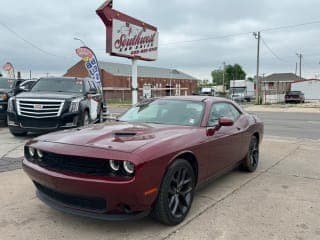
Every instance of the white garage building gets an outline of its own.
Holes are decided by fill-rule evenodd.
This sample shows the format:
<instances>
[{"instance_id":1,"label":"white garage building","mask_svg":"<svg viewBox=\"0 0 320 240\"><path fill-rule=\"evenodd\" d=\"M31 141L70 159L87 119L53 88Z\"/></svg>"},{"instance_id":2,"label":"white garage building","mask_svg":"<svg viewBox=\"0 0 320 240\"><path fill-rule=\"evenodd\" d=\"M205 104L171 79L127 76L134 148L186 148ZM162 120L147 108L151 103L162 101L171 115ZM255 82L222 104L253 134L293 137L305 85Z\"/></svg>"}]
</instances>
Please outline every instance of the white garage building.
<instances>
[{"instance_id":1,"label":"white garage building","mask_svg":"<svg viewBox=\"0 0 320 240\"><path fill-rule=\"evenodd\" d=\"M311 79L309 80L299 81L291 83L291 91L301 91L304 93L306 101L307 100L320 100L320 80L318 79Z\"/></svg>"}]
</instances>

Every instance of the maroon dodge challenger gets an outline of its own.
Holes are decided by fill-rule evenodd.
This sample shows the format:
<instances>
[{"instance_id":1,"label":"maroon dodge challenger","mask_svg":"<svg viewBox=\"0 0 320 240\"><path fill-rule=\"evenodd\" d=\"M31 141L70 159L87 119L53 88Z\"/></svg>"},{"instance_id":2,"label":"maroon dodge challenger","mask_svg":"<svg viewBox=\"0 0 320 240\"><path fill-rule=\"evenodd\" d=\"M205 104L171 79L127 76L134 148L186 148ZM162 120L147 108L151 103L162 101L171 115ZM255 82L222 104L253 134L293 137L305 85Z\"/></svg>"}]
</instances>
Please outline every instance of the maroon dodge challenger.
<instances>
[{"instance_id":1,"label":"maroon dodge challenger","mask_svg":"<svg viewBox=\"0 0 320 240\"><path fill-rule=\"evenodd\" d=\"M235 103L227 99L205 96L187 96L183 97L168 97L143 101L132 107L115 121L86 127L43 135L27 143L25 147L25 158L22 166L32 180L37 190L37 196L48 205L58 210L73 214L101 219L113 220L138 218L150 213L156 220L169 225L175 225L183 221L190 209L196 187L240 165L245 171L252 172L256 170L259 160L259 148L263 135L263 124L257 116L246 113Z\"/></svg>"}]
</instances>

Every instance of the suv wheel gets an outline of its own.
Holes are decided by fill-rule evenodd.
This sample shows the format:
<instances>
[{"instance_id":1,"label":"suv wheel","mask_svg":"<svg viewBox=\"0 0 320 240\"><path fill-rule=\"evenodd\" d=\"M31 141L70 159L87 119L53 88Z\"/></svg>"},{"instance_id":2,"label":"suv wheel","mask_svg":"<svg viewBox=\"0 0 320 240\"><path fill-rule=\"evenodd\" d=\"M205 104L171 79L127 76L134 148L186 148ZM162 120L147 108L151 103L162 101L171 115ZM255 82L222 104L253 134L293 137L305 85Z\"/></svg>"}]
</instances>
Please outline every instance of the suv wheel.
<instances>
[{"instance_id":1,"label":"suv wheel","mask_svg":"<svg viewBox=\"0 0 320 240\"><path fill-rule=\"evenodd\" d=\"M80 119L80 123L79 126L86 126L90 124L90 118L89 113L86 109L82 114Z\"/></svg>"},{"instance_id":2,"label":"suv wheel","mask_svg":"<svg viewBox=\"0 0 320 240\"><path fill-rule=\"evenodd\" d=\"M103 116L103 108L101 105L100 110L98 116L98 121L96 122L101 123L104 121Z\"/></svg>"}]
</instances>

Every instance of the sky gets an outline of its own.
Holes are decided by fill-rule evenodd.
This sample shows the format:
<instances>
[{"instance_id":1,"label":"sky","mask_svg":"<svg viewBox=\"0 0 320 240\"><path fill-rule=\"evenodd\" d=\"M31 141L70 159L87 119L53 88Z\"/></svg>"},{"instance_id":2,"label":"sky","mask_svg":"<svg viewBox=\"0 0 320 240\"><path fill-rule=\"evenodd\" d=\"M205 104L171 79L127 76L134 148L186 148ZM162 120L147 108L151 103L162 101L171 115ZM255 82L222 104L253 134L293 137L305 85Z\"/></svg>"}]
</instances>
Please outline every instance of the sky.
<instances>
[{"instance_id":1,"label":"sky","mask_svg":"<svg viewBox=\"0 0 320 240\"><path fill-rule=\"evenodd\" d=\"M223 68L223 61L227 64L241 64L248 76L255 76L256 69L257 41L252 33L260 30L262 35L260 73L266 75L283 72L295 72L296 64L299 60L296 54L302 53L302 76L308 78L320 77L320 48L319 44L320 34L320 0L283 0L279 1L269 0L219 0L172 0L168 1L150 0L114 0L113 8L158 27L159 35L159 45L158 60L153 62L138 61L138 65L170 68L177 69L200 79L211 79L211 70ZM110 56L105 52L106 33L104 25L94 11L103 3L103 0L48 0L8 1L0 0L0 67L7 62L11 62L17 71L22 71L22 77L28 78L30 69L33 77L49 75L62 75L72 66L79 61L79 57L75 54L75 49L82 45L79 41L74 40L74 37L80 38L96 53L98 60L131 64L130 59Z\"/></svg>"}]
</instances>

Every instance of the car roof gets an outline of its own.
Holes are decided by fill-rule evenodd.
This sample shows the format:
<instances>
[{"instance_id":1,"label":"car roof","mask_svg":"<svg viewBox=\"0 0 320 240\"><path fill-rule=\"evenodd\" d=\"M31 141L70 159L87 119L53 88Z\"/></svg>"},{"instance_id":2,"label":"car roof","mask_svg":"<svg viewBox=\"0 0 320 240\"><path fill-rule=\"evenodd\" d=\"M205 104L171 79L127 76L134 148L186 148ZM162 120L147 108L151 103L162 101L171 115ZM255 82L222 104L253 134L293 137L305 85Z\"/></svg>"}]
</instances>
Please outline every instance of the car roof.
<instances>
[{"instance_id":1,"label":"car roof","mask_svg":"<svg viewBox=\"0 0 320 240\"><path fill-rule=\"evenodd\" d=\"M42 77L38 79L53 79L51 80L58 79L63 79L76 80L74 79L79 80L94 80L90 78L73 77Z\"/></svg>"},{"instance_id":2,"label":"car roof","mask_svg":"<svg viewBox=\"0 0 320 240\"><path fill-rule=\"evenodd\" d=\"M230 100L225 98L210 96L192 95L188 96L170 96L162 97L162 99L182 100L198 101L201 102L209 101L214 102L219 102L223 101L228 102L233 102Z\"/></svg>"}]
</instances>

